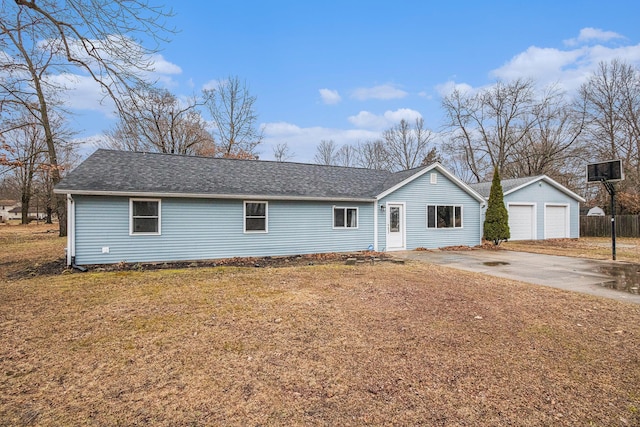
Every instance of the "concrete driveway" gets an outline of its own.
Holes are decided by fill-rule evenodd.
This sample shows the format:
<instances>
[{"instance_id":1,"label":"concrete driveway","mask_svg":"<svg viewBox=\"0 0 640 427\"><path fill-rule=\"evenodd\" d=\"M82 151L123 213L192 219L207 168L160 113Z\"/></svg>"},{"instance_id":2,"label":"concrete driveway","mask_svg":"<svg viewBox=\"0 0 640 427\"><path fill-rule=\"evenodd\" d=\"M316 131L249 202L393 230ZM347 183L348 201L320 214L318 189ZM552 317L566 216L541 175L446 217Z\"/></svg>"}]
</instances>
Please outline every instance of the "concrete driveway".
<instances>
[{"instance_id":1,"label":"concrete driveway","mask_svg":"<svg viewBox=\"0 0 640 427\"><path fill-rule=\"evenodd\" d=\"M478 249L460 251L406 251L392 252L395 257L447 266L462 270L469 271L572 291L640 304L640 265L621 262L592 260L588 259L499 250L495 251Z\"/></svg>"}]
</instances>

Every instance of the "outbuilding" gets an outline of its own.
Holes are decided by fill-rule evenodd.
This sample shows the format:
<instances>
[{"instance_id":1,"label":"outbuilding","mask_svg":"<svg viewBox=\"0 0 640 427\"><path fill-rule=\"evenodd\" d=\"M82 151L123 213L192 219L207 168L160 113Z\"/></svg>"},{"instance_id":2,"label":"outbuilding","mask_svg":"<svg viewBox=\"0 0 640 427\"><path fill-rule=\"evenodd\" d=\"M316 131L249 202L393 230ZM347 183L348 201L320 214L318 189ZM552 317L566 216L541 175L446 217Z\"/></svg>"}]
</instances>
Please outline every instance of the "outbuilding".
<instances>
[{"instance_id":1,"label":"outbuilding","mask_svg":"<svg viewBox=\"0 0 640 427\"><path fill-rule=\"evenodd\" d=\"M510 240L534 240L558 238L578 238L580 234L579 229L580 202L585 201L582 197L545 175L501 180L504 197L504 202L509 214ZM491 186L491 181L472 185L470 186L488 200Z\"/></svg>"}]
</instances>

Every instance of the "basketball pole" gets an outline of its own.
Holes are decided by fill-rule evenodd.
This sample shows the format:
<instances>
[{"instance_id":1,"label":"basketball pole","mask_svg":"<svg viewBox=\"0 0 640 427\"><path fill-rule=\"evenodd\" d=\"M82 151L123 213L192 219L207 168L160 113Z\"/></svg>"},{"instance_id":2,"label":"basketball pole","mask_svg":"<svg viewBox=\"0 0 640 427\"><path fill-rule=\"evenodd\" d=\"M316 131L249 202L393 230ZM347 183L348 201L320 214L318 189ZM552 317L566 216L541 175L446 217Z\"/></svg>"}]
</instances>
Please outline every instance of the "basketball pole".
<instances>
[{"instance_id":1,"label":"basketball pole","mask_svg":"<svg viewBox=\"0 0 640 427\"><path fill-rule=\"evenodd\" d=\"M612 248L612 258L615 262L616 258L616 238L615 207L615 187L613 183L603 179L602 181L607 191L610 195L611 211L611 226Z\"/></svg>"}]
</instances>

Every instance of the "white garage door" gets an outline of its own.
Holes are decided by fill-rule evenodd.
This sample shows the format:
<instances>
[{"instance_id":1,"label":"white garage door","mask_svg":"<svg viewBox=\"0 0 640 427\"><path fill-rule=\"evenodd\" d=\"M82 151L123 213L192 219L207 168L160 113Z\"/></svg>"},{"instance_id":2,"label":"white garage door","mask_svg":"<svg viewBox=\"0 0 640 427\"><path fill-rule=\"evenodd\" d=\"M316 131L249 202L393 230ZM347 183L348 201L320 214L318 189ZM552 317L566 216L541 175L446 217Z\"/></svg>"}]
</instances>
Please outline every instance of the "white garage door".
<instances>
[{"instance_id":1,"label":"white garage door","mask_svg":"<svg viewBox=\"0 0 640 427\"><path fill-rule=\"evenodd\" d=\"M510 234L511 236L510 240L531 240L535 239L535 205L509 205L508 209Z\"/></svg>"},{"instance_id":2,"label":"white garage door","mask_svg":"<svg viewBox=\"0 0 640 427\"><path fill-rule=\"evenodd\" d=\"M568 206L548 205L545 208L545 239L554 238L564 238L569 237L568 212Z\"/></svg>"}]
</instances>

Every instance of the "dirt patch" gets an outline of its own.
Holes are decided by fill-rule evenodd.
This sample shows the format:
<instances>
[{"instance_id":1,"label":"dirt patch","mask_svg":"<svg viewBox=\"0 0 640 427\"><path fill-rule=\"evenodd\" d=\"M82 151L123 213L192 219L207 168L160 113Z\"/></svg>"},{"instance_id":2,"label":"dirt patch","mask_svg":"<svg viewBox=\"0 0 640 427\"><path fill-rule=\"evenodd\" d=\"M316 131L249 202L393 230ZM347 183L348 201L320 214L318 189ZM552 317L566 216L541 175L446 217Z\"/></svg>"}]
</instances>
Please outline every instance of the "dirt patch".
<instances>
[{"instance_id":1,"label":"dirt patch","mask_svg":"<svg viewBox=\"0 0 640 427\"><path fill-rule=\"evenodd\" d=\"M388 254L379 252L367 251L354 253L331 253L270 257L237 257L224 259L192 261L145 263L124 263L84 266L88 271L97 272L130 271L151 271L165 269L183 269L217 267L239 267L270 268L319 265L331 263L343 263L350 259L354 259L358 262L365 263L370 263L390 260ZM6 278L14 280L42 276L64 274L74 274L82 271L67 267L65 258L60 258L52 261L32 264L7 273Z\"/></svg>"}]
</instances>

